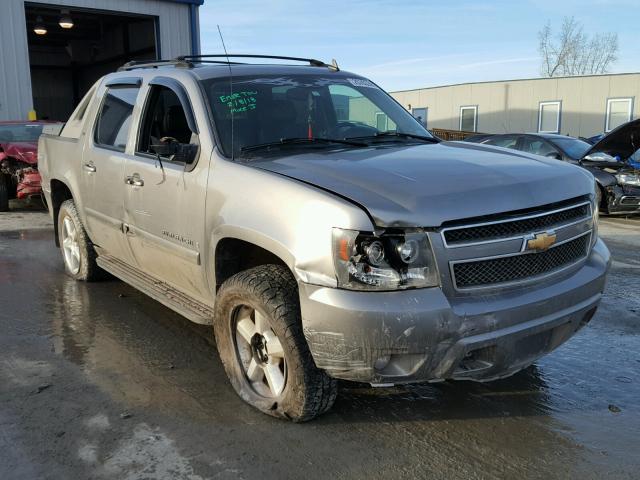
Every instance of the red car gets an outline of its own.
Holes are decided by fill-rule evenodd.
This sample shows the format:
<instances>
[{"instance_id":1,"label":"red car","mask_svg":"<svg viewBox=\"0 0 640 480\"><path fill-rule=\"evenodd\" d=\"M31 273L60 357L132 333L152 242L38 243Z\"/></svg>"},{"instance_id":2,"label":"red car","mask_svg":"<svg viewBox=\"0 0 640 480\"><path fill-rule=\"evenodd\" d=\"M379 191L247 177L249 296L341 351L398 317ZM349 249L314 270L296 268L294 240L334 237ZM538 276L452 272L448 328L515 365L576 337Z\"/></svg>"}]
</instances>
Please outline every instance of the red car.
<instances>
[{"instance_id":1,"label":"red car","mask_svg":"<svg viewBox=\"0 0 640 480\"><path fill-rule=\"evenodd\" d=\"M0 211L7 211L9 199L16 198L21 199L41 195L41 179L37 167L37 144L44 125L53 122L41 121L2 121L0 125Z\"/></svg>"}]
</instances>

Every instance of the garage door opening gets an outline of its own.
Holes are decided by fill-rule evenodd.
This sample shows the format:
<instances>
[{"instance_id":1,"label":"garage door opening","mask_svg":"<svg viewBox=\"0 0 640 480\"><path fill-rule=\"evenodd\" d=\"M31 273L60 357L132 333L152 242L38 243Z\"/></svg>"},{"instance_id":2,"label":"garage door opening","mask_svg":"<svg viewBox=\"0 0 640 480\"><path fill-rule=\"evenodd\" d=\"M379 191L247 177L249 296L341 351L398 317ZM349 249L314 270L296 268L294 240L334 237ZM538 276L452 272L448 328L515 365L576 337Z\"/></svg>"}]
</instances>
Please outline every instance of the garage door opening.
<instances>
[{"instance_id":1,"label":"garage door opening","mask_svg":"<svg viewBox=\"0 0 640 480\"><path fill-rule=\"evenodd\" d=\"M82 97L101 76L115 70L129 60L147 60L160 58L157 42L157 17L138 15L123 15L94 10L57 8L42 4L28 3L25 7L31 78L34 109L39 119L66 120Z\"/></svg>"}]
</instances>

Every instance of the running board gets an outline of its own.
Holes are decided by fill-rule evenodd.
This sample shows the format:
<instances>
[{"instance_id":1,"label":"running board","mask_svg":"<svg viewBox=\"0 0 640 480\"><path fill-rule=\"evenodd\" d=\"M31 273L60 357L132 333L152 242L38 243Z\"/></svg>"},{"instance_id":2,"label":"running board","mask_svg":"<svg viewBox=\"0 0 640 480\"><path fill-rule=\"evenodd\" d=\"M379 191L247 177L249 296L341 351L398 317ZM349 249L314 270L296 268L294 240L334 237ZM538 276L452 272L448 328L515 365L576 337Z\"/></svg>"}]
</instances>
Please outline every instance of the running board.
<instances>
[{"instance_id":1,"label":"running board","mask_svg":"<svg viewBox=\"0 0 640 480\"><path fill-rule=\"evenodd\" d=\"M132 286L143 293L165 305L193 322L200 324L212 324L214 315L213 308L187 295L164 282L160 281L136 268L132 267L111 255L99 255L96 260L97 264L103 269Z\"/></svg>"}]
</instances>

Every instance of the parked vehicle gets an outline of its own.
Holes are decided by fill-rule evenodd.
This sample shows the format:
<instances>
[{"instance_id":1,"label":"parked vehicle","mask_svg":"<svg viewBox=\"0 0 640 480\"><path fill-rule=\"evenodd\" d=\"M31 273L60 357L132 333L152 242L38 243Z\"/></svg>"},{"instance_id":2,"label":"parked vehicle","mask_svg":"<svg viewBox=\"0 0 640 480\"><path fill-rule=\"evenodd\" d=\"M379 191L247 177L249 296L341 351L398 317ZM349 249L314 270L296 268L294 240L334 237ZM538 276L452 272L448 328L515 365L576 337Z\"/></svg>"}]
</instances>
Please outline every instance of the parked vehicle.
<instances>
[{"instance_id":1,"label":"parked vehicle","mask_svg":"<svg viewBox=\"0 0 640 480\"><path fill-rule=\"evenodd\" d=\"M583 169L531 155L462 142L440 142L383 90L367 79L309 58L308 65L264 65L229 63L219 56L198 56L157 63L131 64L101 79L84 98L58 136L44 133L39 143L44 189L67 273L76 280L95 280L103 268L193 321L213 325L218 351L233 387L243 399L265 413L297 421L308 420L330 408L336 397L338 379L366 382L376 386L453 379L487 381L511 375L562 344L591 319L601 298L611 255L598 237L594 177Z\"/></svg>"},{"instance_id":2,"label":"parked vehicle","mask_svg":"<svg viewBox=\"0 0 640 480\"><path fill-rule=\"evenodd\" d=\"M41 195L41 180L37 168L37 142L44 125L51 122L3 121L0 124L0 211L7 211L9 207L9 200L15 198L21 199Z\"/></svg>"},{"instance_id":3,"label":"parked vehicle","mask_svg":"<svg viewBox=\"0 0 640 480\"><path fill-rule=\"evenodd\" d=\"M640 165L633 162L632 156L640 147L640 120L635 120L617 128L592 145L582 140L572 137L553 134L499 134L483 139L479 139L479 143L514 149L579 165L593 174L598 186L597 192L600 211L607 214L631 214L640 213Z\"/></svg>"}]
</instances>

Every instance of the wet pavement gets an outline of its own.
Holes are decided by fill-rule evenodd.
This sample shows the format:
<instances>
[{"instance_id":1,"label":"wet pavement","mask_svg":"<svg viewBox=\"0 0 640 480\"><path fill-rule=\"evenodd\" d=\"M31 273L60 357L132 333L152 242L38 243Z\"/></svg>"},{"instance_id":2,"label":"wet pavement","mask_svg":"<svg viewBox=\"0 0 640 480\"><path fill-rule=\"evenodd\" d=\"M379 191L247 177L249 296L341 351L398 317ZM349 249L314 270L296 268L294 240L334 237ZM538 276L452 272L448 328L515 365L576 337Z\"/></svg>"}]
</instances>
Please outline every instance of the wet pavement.
<instances>
[{"instance_id":1,"label":"wet pavement","mask_svg":"<svg viewBox=\"0 0 640 480\"><path fill-rule=\"evenodd\" d=\"M601 223L601 233L612 250L614 262L603 304L591 323L566 344L530 368L506 380L485 384L462 382L375 390L363 385L343 384L334 410L312 422L296 426L261 414L239 400L227 381L209 328L192 324L122 282L111 280L93 284L77 283L66 277L45 218L41 230L23 229L42 213L28 211L23 220L9 222L9 214L0 214L0 479L73 479L96 478L118 479L293 478L582 478L640 478L640 220L605 219Z\"/></svg>"}]
</instances>

